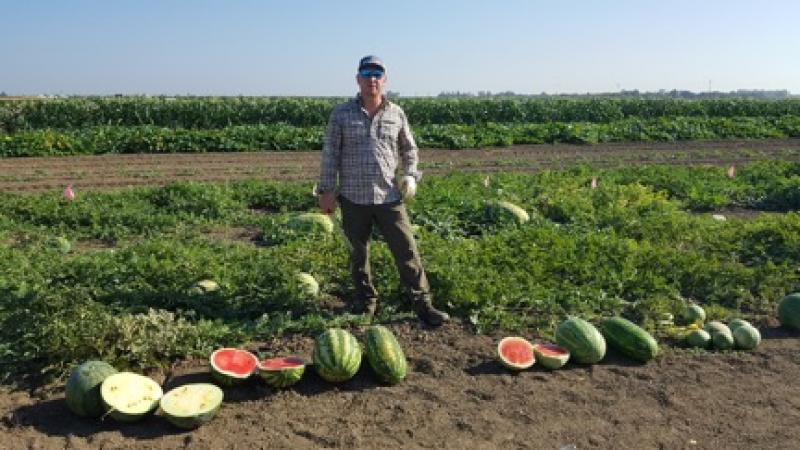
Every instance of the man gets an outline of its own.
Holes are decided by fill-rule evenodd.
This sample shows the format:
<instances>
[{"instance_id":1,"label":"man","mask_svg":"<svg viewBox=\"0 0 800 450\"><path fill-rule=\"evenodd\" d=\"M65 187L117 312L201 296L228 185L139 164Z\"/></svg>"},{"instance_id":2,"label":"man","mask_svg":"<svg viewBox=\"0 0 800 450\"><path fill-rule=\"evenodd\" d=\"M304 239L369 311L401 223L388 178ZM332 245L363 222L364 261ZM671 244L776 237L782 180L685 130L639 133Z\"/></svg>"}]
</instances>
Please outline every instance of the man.
<instances>
[{"instance_id":1,"label":"man","mask_svg":"<svg viewBox=\"0 0 800 450\"><path fill-rule=\"evenodd\" d=\"M373 223L377 224L393 254L402 282L409 289L414 310L423 322L437 327L450 317L432 305L429 285L424 271L403 200L414 196L420 175L417 169L418 149L412 136L406 116L399 106L387 100L383 93L386 77L386 69L381 59L375 56L366 56L360 60L356 80L360 91L356 98L335 108L329 119L323 146L320 181L318 185L319 205L323 212L329 214L335 210L338 201L341 205L343 229L351 245L350 261L351 275L355 287L354 311L373 315L377 306L377 293L372 283L368 258L370 237ZM395 181L398 167L403 176L399 187Z\"/></svg>"}]
</instances>

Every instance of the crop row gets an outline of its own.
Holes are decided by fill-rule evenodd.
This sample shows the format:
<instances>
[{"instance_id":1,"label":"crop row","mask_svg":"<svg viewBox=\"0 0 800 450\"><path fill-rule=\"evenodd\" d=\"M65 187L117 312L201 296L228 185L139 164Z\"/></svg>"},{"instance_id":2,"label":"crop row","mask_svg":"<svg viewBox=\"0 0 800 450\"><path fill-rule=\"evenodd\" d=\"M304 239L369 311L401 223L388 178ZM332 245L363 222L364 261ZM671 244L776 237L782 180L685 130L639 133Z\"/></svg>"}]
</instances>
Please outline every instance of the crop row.
<instances>
[{"instance_id":1,"label":"crop row","mask_svg":"<svg viewBox=\"0 0 800 450\"><path fill-rule=\"evenodd\" d=\"M423 148L439 148L456 149L527 144L560 143L592 144L602 142L641 141L665 141L740 138L755 139L800 137L800 115L779 118L702 118L682 117L647 120L629 119L606 123L555 123L533 124L426 125L413 128L418 145ZM322 146L324 126L298 127L283 124L233 126L220 129L177 129L149 126L107 126L70 130L49 129L26 131L0 137L0 156L31 156L124 153L164 153L220 151L224 152L286 150L319 150Z\"/></svg>"},{"instance_id":2,"label":"crop row","mask_svg":"<svg viewBox=\"0 0 800 450\"><path fill-rule=\"evenodd\" d=\"M276 124L280 123L301 127L325 125L332 108L343 98L263 98L241 97L197 98L99 98L64 99L0 102L0 132L11 133L26 130L50 128L70 129L99 126L151 126L175 128L216 129L239 125ZM679 117L719 118L800 116L800 100L713 99L709 100L591 98L587 99L460 99L402 98L396 100L404 109L412 125L455 124L581 122L608 123L626 119L648 119Z\"/></svg>"},{"instance_id":3,"label":"crop row","mask_svg":"<svg viewBox=\"0 0 800 450\"><path fill-rule=\"evenodd\" d=\"M426 178L409 208L437 305L483 330L498 327L551 338L555 325L569 314L591 317L622 314L651 330L663 314L680 314L688 298L704 306L711 320L733 316L755 317L773 311L777 300L800 287L800 216L792 211L800 207L800 163L772 162L740 167L732 179L719 167L649 167L599 171L584 167L558 172L492 175L488 182L479 174ZM0 379L20 381L19 375L38 373L60 374L74 362L98 357L127 368L166 364L189 355L207 355L211 349L292 331L316 331L330 326L360 323L362 317L331 312L323 305L347 300L350 296L346 246L340 235L289 233L284 225L297 212L316 209L309 183L248 182L225 184L184 183L112 193L81 193L70 203L54 193L33 197L0 193L0 360ZM371 248L371 259L382 304L378 321L410 317L390 252L380 238ZM523 224L486 213L484 200L511 200L529 212L531 220ZM746 219L717 220L705 210L734 206L762 209ZM294 280L299 271L310 273L319 281L322 298L309 298ZM208 298L190 290L201 279L215 279L221 288ZM246 228L261 245L235 236Z\"/></svg>"}]
</instances>

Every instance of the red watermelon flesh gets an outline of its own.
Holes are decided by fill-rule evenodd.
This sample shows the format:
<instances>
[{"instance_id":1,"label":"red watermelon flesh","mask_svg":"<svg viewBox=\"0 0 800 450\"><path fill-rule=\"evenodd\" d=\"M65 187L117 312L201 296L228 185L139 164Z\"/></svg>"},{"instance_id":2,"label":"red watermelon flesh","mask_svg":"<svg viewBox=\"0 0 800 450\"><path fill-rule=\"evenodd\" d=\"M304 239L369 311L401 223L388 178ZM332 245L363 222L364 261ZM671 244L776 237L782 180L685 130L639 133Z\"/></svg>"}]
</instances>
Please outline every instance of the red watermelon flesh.
<instances>
[{"instance_id":1,"label":"red watermelon flesh","mask_svg":"<svg viewBox=\"0 0 800 450\"><path fill-rule=\"evenodd\" d=\"M506 337L500 341L497 349L500 361L506 367L513 370L522 370L531 367L535 362L535 357L533 351L533 347L531 343L525 339L520 337Z\"/></svg>"},{"instance_id":2,"label":"red watermelon flesh","mask_svg":"<svg viewBox=\"0 0 800 450\"><path fill-rule=\"evenodd\" d=\"M294 357L279 357L277 358L273 358L262 361L259 364L259 370L282 370L296 368L300 366L304 366L305 364L304 360Z\"/></svg>"},{"instance_id":3,"label":"red watermelon flesh","mask_svg":"<svg viewBox=\"0 0 800 450\"><path fill-rule=\"evenodd\" d=\"M212 368L212 374L216 380L228 386L239 382L249 377L255 370L258 363L257 357L248 351L232 348L225 348L215 351L210 358L210 364Z\"/></svg>"}]
</instances>

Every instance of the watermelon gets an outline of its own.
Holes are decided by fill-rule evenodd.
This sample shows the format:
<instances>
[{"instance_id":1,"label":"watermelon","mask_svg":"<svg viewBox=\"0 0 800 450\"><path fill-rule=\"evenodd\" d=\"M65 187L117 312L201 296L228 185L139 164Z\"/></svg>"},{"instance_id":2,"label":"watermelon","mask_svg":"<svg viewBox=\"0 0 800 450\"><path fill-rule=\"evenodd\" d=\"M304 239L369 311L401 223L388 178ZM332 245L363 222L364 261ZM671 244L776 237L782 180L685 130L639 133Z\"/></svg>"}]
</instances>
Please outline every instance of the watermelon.
<instances>
[{"instance_id":1,"label":"watermelon","mask_svg":"<svg viewBox=\"0 0 800 450\"><path fill-rule=\"evenodd\" d=\"M298 382L302 377L304 373L306 364L304 360L294 357L279 357L264 360L258 363L258 373L265 382L271 386L277 388L283 388L288 387Z\"/></svg>"},{"instance_id":2,"label":"watermelon","mask_svg":"<svg viewBox=\"0 0 800 450\"><path fill-rule=\"evenodd\" d=\"M219 291L220 287L218 283L212 280L208 279L203 280L199 281L194 285L192 289L192 293L199 295L208 294Z\"/></svg>"},{"instance_id":3,"label":"watermelon","mask_svg":"<svg viewBox=\"0 0 800 450\"><path fill-rule=\"evenodd\" d=\"M743 319L737 318L735 318L730 321L729 320L728 326L732 333L733 332L739 327L744 325L751 326L752 326L749 322Z\"/></svg>"},{"instance_id":4,"label":"watermelon","mask_svg":"<svg viewBox=\"0 0 800 450\"><path fill-rule=\"evenodd\" d=\"M316 372L326 381L337 383L347 381L357 373L361 364L362 354L360 345L354 336L346 330L333 328L325 331L316 337L313 355L313 361Z\"/></svg>"},{"instance_id":5,"label":"watermelon","mask_svg":"<svg viewBox=\"0 0 800 450\"><path fill-rule=\"evenodd\" d=\"M721 322L717 321L712 321L705 324L704 329L706 331L713 336L716 333L731 334L731 330L727 326Z\"/></svg>"},{"instance_id":6,"label":"watermelon","mask_svg":"<svg viewBox=\"0 0 800 450\"><path fill-rule=\"evenodd\" d=\"M613 317L604 320L601 324L602 333L609 345L616 349L625 355L641 362L647 362L655 358L658 352L658 343L648 332L629 320L621 317Z\"/></svg>"},{"instance_id":7,"label":"watermelon","mask_svg":"<svg viewBox=\"0 0 800 450\"><path fill-rule=\"evenodd\" d=\"M101 416L105 411L100 392L102 382L109 376L118 371L108 363L101 361L88 361L73 369L66 384L65 391L65 398L67 406L71 411L80 416L96 418Z\"/></svg>"},{"instance_id":8,"label":"watermelon","mask_svg":"<svg viewBox=\"0 0 800 450\"><path fill-rule=\"evenodd\" d=\"M61 236L57 236L51 238L48 244L52 248L63 254L69 253L72 249L72 243L65 237Z\"/></svg>"},{"instance_id":9,"label":"watermelon","mask_svg":"<svg viewBox=\"0 0 800 450\"><path fill-rule=\"evenodd\" d=\"M690 304L685 312L684 319L685 317L686 322L691 324L694 323L701 324L705 321L706 317L706 313L702 307L696 304Z\"/></svg>"},{"instance_id":10,"label":"watermelon","mask_svg":"<svg viewBox=\"0 0 800 450\"><path fill-rule=\"evenodd\" d=\"M707 349L711 343L711 335L705 330L701 329L697 329L692 331L685 337L685 341L688 346L696 348L700 348Z\"/></svg>"},{"instance_id":11,"label":"watermelon","mask_svg":"<svg viewBox=\"0 0 800 450\"><path fill-rule=\"evenodd\" d=\"M214 351L210 357L211 372L214 379L221 384L225 386L231 386L241 382L249 378L256 369L258 362L257 357L248 351L234 348L224 348Z\"/></svg>"},{"instance_id":12,"label":"watermelon","mask_svg":"<svg viewBox=\"0 0 800 450\"><path fill-rule=\"evenodd\" d=\"M407 373L407 362L403 351L399 343L393 333L385 327L378 325L370 327L367 331L365 338L365 351L369 364L373 371L381 381L390 384L397 384L405 378Z\"/></svg>"},{"instance_id":13,"label":"watermelon","mask_svg":"<svg viewBox=\"0 0 800 450\"><path fill-rule=\"evenodd\" d=\"M505 337L497 344L497 350L499 361L507 368L513 370L523 370L531 367L535 362L535 357L532 343L521 337Z\"/></svg>"},{"instance_id":14,"label":"watermelon","mask_svg":"<svg viewBox=\"0 0 800 450\"><path fill-rule=\"evenodd\" d=\"M486 203L486 209L489 214L498 216L505 215L511 217L519 224L524 224L530 220L530 216L524 209L508 201L490 201Z\"/></svg>"},{"instance_id":15,"label":"watermelon","mask_svg":"<svg viewBox=\"0 0 800 450\"><path fill-rule=\"evenodd\" d=\"M754 327L750 325L741 325L733 330L733 336L736 347L745 350L751 350L755 348L760 344L761 338L760 332Z\"/></svg>"},{"instance_id":16,"label":"watermelon","mask_svg":"<svg viewBox=\"0 0 800 450\"><path fill-rule=\"evenodd\" d=\"M569 351L573 360L582 364L593 364L599 362L605 356L606 348L606 342L604 338L594 325L583 319L576 317L570 317L559 325L556 330L556 341L559 346L563 347Z\"/></svg>"},{"instance_id":17,"label":"watermelon","mask_svg":"<svg viewBox=\"0 0 800 450\"><path fill-rule=\"evenodd\" d=\"M329 215L320 213L312 213L300 213L290 218L287 224L293 230L305 233L314 233L331 234L334 229L334 223Z\"/></svg>"},{"instance_id":18,"label":"watermelon","mask_svg":"<svg viewBox=\"0 0 800 450\"><path fill-rule=\"evenodd\" d=\"M796 330L800 330L800 293L793 293L784 297L779 304L777 313L779 320L783 326L791 328Z\"/></svg>"},{"instance_id":19,"label":"watermelon","mask_svg":"<svg viewBox=\"0 0 800 450\"><path fill-rule=\"evenodd\" d=\"M109 376L101 383L101 398L110 416L119 422L132 422L140 420L156 409L163 394L162 388L153 380L145 376L129 372L120 372Z\"/></svg>"},{"instance_id":20,"label":"watermelon","mask_svg":"<svg viewBox=\"0 0 800 450\"><path fill-rule=\"evenodd\" d=\"M178 428L185 429L194 429L214 418L222 404L224 395L222 390L213 384L203 383L181 385L166 393L159 402L161 411L168 421Z\"/></svg>"},{"instance_id":21,"label":"watermelon","mask_svg":"<svg viewBox=\"0 0 800 450\"><path fill-rule=\"evenodd\" d=\"M534 354L537 362L546 369L553 370L561 368L566 364L570 357L569 351L552 343L536 343L533 347Z\"/></svg>"},{"instance_id":22,"label":"watermelon","mask_svg":"<svg viewBox=\"0 0 800 450\"><path fill-rule=\"evenodd\" d=\"M303 272L299 272L296 276L300 286L301 291L310 297L317 297L319 294L319 285L316 279L310 274Z\"/></svg>"}]
</instances>

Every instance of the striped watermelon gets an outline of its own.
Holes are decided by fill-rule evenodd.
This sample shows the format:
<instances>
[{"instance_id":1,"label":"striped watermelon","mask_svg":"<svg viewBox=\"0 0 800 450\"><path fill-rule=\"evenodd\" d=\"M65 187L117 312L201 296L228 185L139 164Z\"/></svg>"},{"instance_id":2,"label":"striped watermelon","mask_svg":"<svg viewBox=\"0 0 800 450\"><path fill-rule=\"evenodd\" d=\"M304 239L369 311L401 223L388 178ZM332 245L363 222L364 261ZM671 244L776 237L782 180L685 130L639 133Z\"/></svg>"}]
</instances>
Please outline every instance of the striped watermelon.
<instances>
[{"instance_id":1,"label":"striped watermelon","mask_svg":"<svg viewBox=\"0 0 800 450\"><path fill-rule=\"evenodd\" d=\"M393 333L385 327L378 325L369 328L366 334L365 346L365 350L368 362L375 373L382 381L390 384L394 384L398 383L404 379L407 373L407 362L403 351Z\"/></svg>"},{"instance_id":2,"label":"striped watermelon","mask_svg":"<svg viewBox=\"0 0 800 450\"><path fill-rule=\"evenodd\" d=\"M278 388L284 388L292 385L299 381L303 376L306 364L302 359L294 357L281 357L269 359L259 362L258 367L259 374L265 382L271 386Z\"/></svg>"},{"instance_id":3,"label":"striped watermelon","mask_svg":"<svg viewBox=\"0 0 800 450\"><path fill-rule=\"evenodd\" d=\"M610 345L625 355L641 362L647 362L655 358L658 352L658 343L648 332L632 322L622 317L613 317L607 319L602 322L601 327L602 333L609 345Z\"/></svg>"},{"instance_id":4,"label":"striped watermelon","mask_svg":"<svg viewBox=\"0 0 800 450\"><path fill-rule=\"evenodd\" d=\"M777 312L779 320L783 326L795 329L800 331L800 293L793 293L784 297L779 304Z\"/></svg>"},{"instance_id":5,"label":"striped watermelon","mask_svg":"<svg viewBox=\"0 0 800 450\"><path fill-rule=\"evenodd\" d=\"M313 355L314 366L319 376L327 381L336 383L347 381L357 373L361 364L362 354L360 345L354 336L346 330L333 328L326 331L317 336Z\"/></svg>"},{"instance_id":6,"label":"striped watermelon","mask_svg":"<svg viewBox=\"0 0 800 450\"><path fill-rule=\"evenodd\" d=\"M570 353L573 360L579 363L586 364L593 364L599 362L605 356L606 348L606 342L604 338L597 328L587 321L577 317L571 317L559 325L556 331L556 340L558 345L567 349Z\"/></svg>"},{"instance_id":7,"label":"striped watermelon","mask_svg":"<svg viewBox=\"0 0 800 450\"><path fill-rule=\"evenodd\" d=\"M65 393L65 398L68 408L76 414L83 417L99 417L105 412L100 393L100 388L103 381L109 376L118 372L114 367L107 363L102 361L88 361L73 369L66 384Z\"/></svg>"},{"instance_id":8,"label":"striped watermelon","mask_svg":"<svg viewBox=\"0 0 800 450\"><path fill-rule=\"evenodd\" d=\"M533 345L533 349L537 363L547 369L554 370L561 368L567 363L570 357L569 351L552 343L539 343Z\"/></svg>"}]
</instances>

